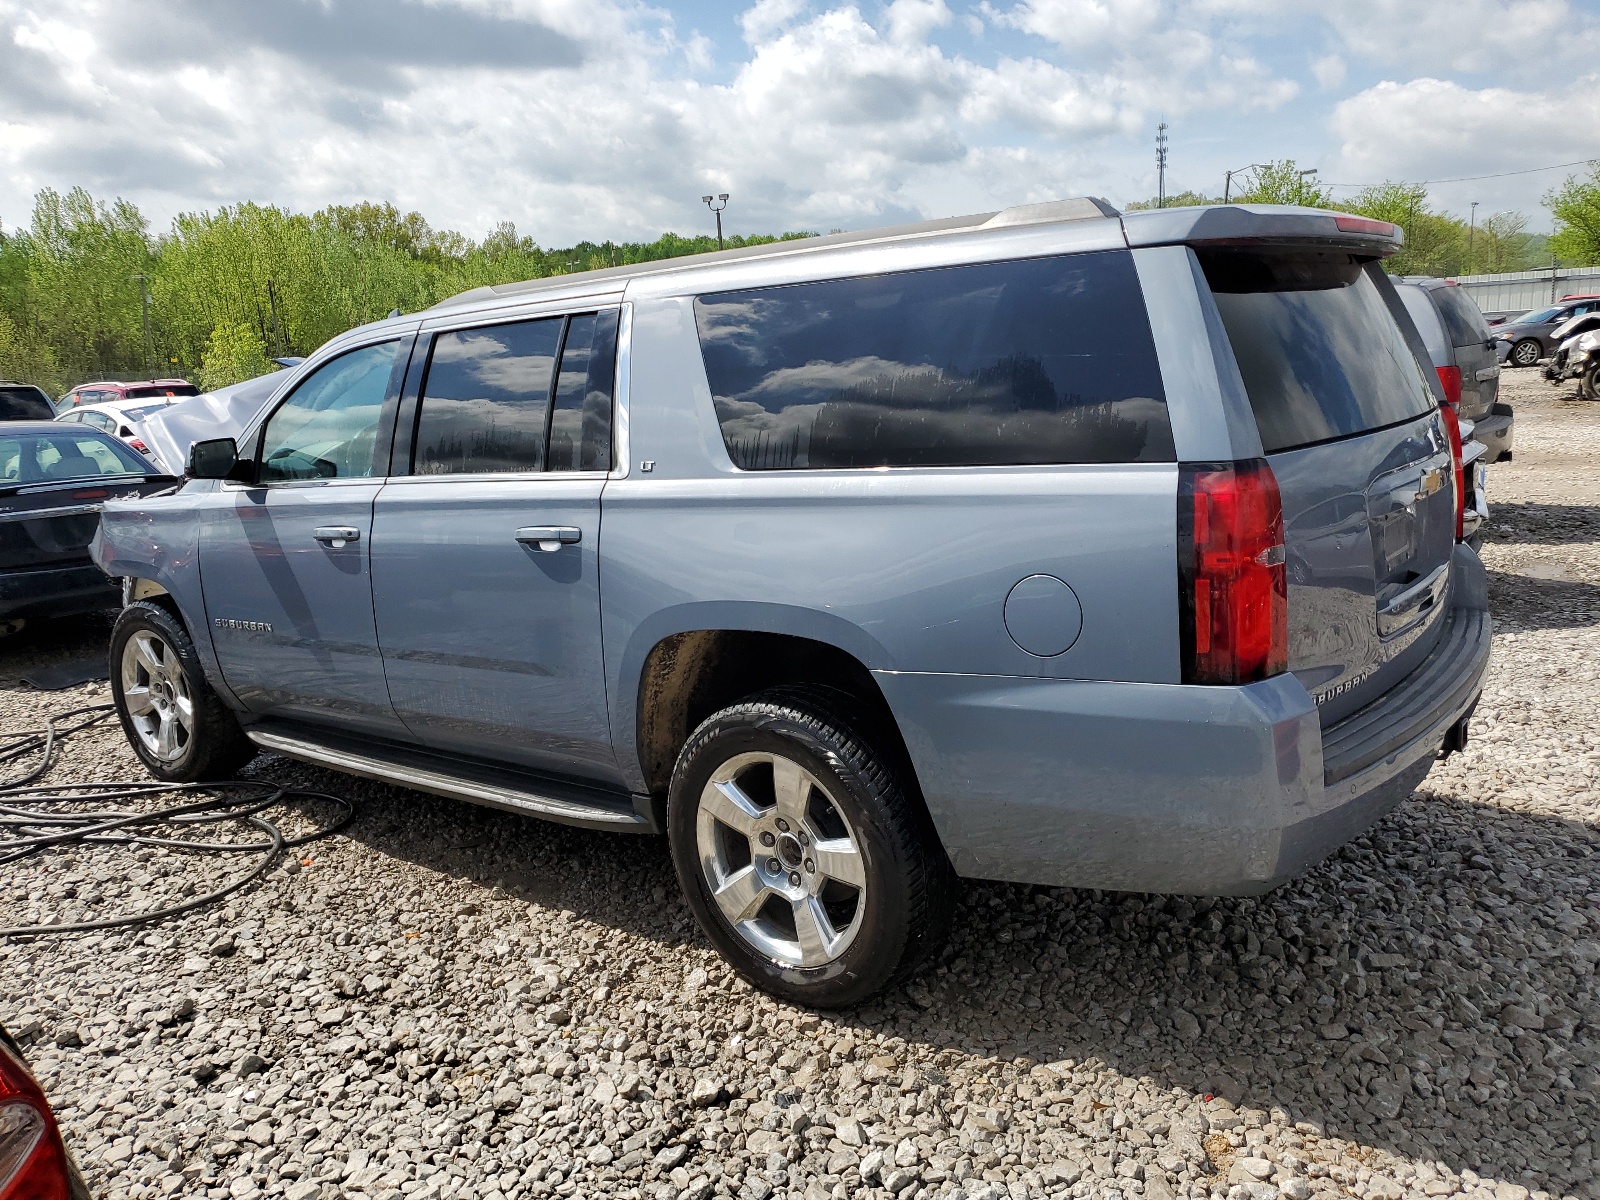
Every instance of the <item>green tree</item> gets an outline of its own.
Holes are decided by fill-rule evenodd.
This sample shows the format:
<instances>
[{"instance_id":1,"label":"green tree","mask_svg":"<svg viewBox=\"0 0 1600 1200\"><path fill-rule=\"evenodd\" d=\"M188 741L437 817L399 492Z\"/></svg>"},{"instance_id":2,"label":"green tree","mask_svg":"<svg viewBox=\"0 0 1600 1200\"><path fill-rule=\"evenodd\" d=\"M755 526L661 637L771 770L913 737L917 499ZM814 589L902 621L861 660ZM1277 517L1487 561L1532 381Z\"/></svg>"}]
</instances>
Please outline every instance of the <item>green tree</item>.
<instances>
[{"instance_id":1,"label":"green tree","mask_svg":"<svg viewBox=\"0 0 1600 1200\"><path fill-rule=\"evenodd\" d=\"M274 369L266 354L266 349L256 329L243 323L221 323L213 330L204 353L198 383L205 390L210 391L255 377Z\"/></svg>"},{"instance_id":2,"label":"green tree","mask_svg":"<svg viewBox=\"0 0 1600 1200\"><path fill-rule=\"evenodd\" d=\"M1595 164L1587 178L1572 176L1559 188L1546 195L1544 202L1555 218L1557 230L1550 240L1550 249L1563 260L1574 265L1592 265L1600 263L1600 164Z\"/></svg>"},{"instance_id":3,"label":"green tree","mask_svg":"<svg viewBox=\"0 0 1600 1200\"><path fill-rule=\"evenodd\" d=\"M1222 203L1221 197L1209 196L1191 189L1167 195L1164 205L1158 205L1158 197L1152 197L1147 200L1131 202L1125 206L1127 211L1143 211L1163 207L1171 208L1176 207L1213 205Z\"/></svg>"},{"instance_id":4,"label":"green tree","mask_svg":"<svg viewBox=\"0 0 1600 1200\"><path fill-rule=\"evenodd\" d=\"M1331 193L1302 172L1294 159L1273 160L1255 169L1250 186L1232 198L1241 203L1291 205L1324 208L1332 206Z\"/></svg>"}]
</instances>

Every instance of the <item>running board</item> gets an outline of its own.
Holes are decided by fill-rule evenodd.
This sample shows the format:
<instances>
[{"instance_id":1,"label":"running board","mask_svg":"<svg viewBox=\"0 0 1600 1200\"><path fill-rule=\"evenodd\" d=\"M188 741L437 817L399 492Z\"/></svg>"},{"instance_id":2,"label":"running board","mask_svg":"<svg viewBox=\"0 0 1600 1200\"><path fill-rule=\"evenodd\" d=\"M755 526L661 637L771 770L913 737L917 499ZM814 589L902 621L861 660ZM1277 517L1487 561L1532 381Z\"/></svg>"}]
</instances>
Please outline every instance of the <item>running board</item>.
<instances>
[{"instance_id":1,"label":"running board","mask_svg":"<svg viewBox=\"0 0 1600 1200\"><path fill-rule=\"evenodd\" d=\"M608 794L581 786L534 779L507 770L499 781L492 777L503 773L489 765L461 763L394 746L389 757L380 757L320 741L313 741L296 730L293 734L259 725L245 731L252 742L266 750L342 772L570 825L620 832L653 833L662 831L650 798ZM460 773L446 773L418 760L460 767Z\"/></svg>"}]
</instances>

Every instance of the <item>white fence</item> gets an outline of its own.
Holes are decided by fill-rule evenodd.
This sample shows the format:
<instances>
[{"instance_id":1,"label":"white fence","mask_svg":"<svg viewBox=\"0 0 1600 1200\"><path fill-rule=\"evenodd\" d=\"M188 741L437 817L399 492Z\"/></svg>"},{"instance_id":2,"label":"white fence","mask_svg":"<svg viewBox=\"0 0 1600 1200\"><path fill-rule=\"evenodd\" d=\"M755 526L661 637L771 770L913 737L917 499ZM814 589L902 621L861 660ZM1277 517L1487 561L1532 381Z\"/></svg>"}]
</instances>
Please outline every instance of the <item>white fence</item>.
<instances>
[{"instance_id":1,"label":"white fence","mask_svg":"<svg viewBox=\"0 0 1600 1200\"><path fill-rule=\"evenodd\" d=\"M1520 313L1552 303L1570 294L1600 293L1600 267L1553 267L1532 271L1455 277L1457 283L1468 292L1484 313Z\"/></svg>"}]
</instances>

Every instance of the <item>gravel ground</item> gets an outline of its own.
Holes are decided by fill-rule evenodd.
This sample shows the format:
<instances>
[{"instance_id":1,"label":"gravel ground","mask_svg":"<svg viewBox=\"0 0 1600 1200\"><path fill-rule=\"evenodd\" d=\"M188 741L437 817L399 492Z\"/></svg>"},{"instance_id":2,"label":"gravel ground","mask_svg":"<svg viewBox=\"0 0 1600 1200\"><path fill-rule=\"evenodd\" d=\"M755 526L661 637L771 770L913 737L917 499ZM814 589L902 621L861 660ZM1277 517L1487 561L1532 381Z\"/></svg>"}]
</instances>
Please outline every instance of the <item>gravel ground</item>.
<instances>
[{"instance_id":1,"label":"gravel ground","mask_svg":"<svg viewBox=\"0 0 1600 1200\"><path fill-rule=\"evenodd\" d=\"M1588 722L1600 689L1600 408L1565 401L1525 370L1507 375L1518 408L1517 461L1491 471L1494 524L1485 549L1498 625L1495 663L1467 752L1440 764L1401 810L1303 879L1262 899L1209 901L978 884L966 886L949 955L922 981L859 1011L825 1015L778 1004L737 982L693 930L661 843L570 830L263 758L254 774L356 797L360 814L346 834L309 846L250 889L205 911L140 930L1 943L0 1017L20 1032L97 1194L108 1197L630 1197L1070 1197L1255 1199L1600 1196L1600 872L1600 735ZM111 912L213 884L240 865L193 854L61 853L6 868L0 925L77 911ZM43 657L79 653L104 639L104 626L30 629L0 648L0 681ZM115 729L78 737L51 781L138 776ZM0 688L0 718L8 728L37 724L41 714L108 698L102 686L44 695Z\"/></svg>"}]
</instances>

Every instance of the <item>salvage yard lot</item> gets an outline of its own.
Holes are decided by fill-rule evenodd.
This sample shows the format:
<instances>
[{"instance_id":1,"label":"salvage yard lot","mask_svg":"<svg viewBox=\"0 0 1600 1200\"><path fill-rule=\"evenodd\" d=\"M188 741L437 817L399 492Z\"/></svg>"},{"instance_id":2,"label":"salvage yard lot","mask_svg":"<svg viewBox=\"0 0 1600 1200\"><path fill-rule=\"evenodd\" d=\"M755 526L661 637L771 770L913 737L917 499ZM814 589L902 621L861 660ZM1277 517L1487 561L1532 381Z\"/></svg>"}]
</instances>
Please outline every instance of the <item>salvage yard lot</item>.
<instances>
[{"instance_id":1,"label":"salvage yard lot","mask_svg":"<svg viewBox=\"0 0 1600 1200\"><path fill-rule=\"evenodd\" d=\"M0 944L0 1020L19 1031L97 1195L336 1196L905 1196L1249 1197L1600 1196L1600 787L1600 407L1567 402L1529 371L1507 373L1506 395L1518 405L1517 460L1491 470L1488 563L1497 633L1491 674L1466 752L1440 764L1404 808L1301 880L1261 899L1213 901L967 884L948 956L919 982L864 1009L830 1015L789 1008L743 986L694 932L662 843L571 830L265 758L250 773L355 798L358 817L344 835L312 844L254 887L198 914L135 930ZM49 917L69 890L107 914L219 882L239 865L196 856L75 851L4 867L0 926ZM0 647L0 678L103 644L104 622L26 632ZM138 777L135 760L114 728L76 737L49 781ZM44 695L11 685L0 697L7 728L110 696L102 686Z\"/></svg>"}]
</instances>

